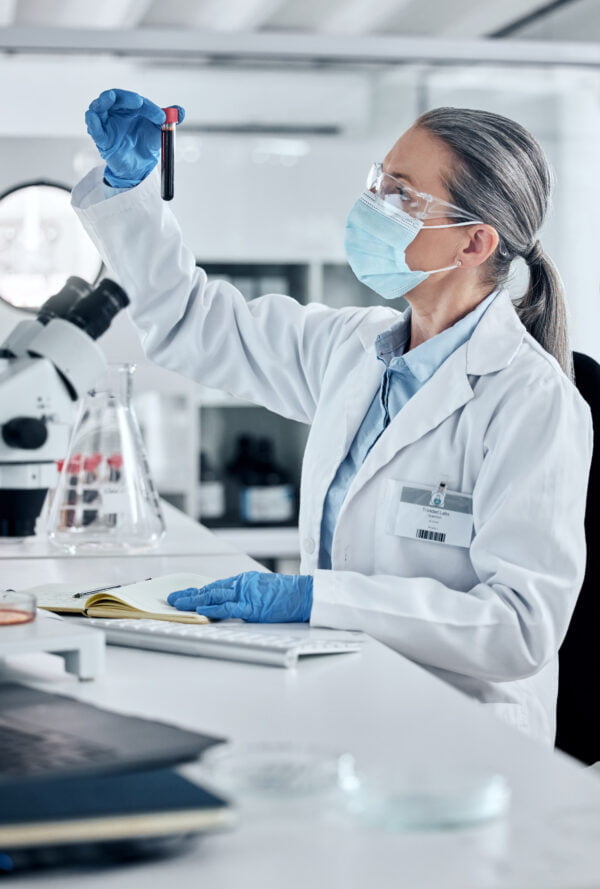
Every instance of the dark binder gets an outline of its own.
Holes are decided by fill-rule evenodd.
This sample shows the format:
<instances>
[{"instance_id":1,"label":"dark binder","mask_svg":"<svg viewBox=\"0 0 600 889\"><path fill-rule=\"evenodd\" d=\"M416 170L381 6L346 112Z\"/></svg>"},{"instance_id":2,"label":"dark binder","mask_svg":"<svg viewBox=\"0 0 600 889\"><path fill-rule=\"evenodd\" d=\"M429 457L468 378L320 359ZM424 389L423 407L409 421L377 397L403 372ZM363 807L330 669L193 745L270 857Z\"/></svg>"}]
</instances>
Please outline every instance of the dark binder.
<instances>
[{"instance_id":1,"label":"dark binder","mask_svg":"<svg viewBox=\"0 0 600 889\"><path fill-rule=\"evenodd\" d=\"M201 832L227 827L234 822L234 814L228 802L168 769L97 775L16 780L3 783L0 798L0 873L27 868L76 863L80 865L177 851L190 837Z\"/></svg>"}]
</instances>

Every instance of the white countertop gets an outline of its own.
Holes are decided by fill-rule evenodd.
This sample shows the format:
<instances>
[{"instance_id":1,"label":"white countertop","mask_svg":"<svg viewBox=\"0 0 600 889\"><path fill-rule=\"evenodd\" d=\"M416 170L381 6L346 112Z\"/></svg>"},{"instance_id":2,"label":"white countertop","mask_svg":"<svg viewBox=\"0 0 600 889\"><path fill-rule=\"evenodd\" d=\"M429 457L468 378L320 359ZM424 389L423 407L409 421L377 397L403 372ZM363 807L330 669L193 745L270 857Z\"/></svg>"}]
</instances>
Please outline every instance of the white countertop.
<instances>
[{"instance_id":1,"label":"white countertop","mask_svg":"<svg viewBox=\"0 0 600 889\"><path fill-rule=\"evenodd\" d=\"M570 889L600 886L600 779L563 755L547 750L499 722L482 707L381 644L369 639L360 653L307 660L292 670L109 647L106 674L92 682L83 683L64 673L57 658L38 654L12 662L8 675L34 680L47 690L70 693L102 706L170 721L239 741L280 740L354 754L359 768L394 772L427 769L481 769L506 775L514 795L508 817L482 827L450 831L396 832L366 827L347 817L275 811L243 819L234 832L203 837L189 853L169 860L85 873L50 873L12 878L20 888L43 884L46 888L161 889L175 885L180 889L321 889L372 887L376 889ZM102 560L102 579L126 580L155 570L235 573L254 566L248 557L233 554L163 555ZM42 567L47 580L90 579L90 566L79 559L46 557ZM15 557L0 561L3 578L14 578L8 586L39 584L40 556L28 563ZM181 516L190 543L197 537L200 554L209 532ZM307 626L293 628L311 633ZM101 559L91 566L96 573Z\"/></svg>"},{"instance_id":2,"label":"white countertop","mask_svg":"<svg viewBox=\"0 0 600 889\"><path fill-rule=\"evenodd\" d=\"M238 551L225 537L218 537L209 530L191 519L162 499L161 505L166 526L166 534L157 547L143 554L144 557L159 558L166 556L234 553ZM81 555L71 555L66 551L51 544L46 537L42 519L40 533L17 542L0 537L0 559L72 559L114 559L114 554L107 551L98 551Z\"/></svg>"}]
</instances>

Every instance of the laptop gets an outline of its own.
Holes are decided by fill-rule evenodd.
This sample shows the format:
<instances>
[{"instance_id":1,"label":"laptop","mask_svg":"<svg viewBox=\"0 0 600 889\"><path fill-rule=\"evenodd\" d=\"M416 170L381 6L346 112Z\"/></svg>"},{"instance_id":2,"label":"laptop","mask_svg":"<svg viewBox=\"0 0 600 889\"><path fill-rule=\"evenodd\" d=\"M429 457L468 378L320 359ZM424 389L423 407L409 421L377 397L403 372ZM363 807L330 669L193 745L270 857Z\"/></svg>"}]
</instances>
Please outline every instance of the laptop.
<instances>
[{"instance_id":1,"label":"laptop","mask_svg":"<svg viewBox=\"0 0 600 889\"><path fill-rule=\"evenodd\" d=\"M156 768L195 759L207 749L225 739L188 730L157 721L112 712L64 695L46 693L24 685L9 683L0 685L0 783L16 778L45 777Z\"/></svg>"}]
</instances>

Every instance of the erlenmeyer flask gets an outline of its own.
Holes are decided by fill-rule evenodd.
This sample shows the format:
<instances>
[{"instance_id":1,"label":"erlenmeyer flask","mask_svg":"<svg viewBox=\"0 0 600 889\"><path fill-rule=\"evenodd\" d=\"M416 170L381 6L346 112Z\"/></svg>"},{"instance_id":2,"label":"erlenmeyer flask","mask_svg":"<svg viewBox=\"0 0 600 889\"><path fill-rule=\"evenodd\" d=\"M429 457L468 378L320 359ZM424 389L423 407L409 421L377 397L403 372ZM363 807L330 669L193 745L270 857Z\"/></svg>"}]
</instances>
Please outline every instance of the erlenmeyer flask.
<instances>
[{"instance_id":1,"label":"erlenmeyer flask","mask_svg":"<svg viewBox=\"0 0 600 889\"><path fill-rule=\"evenodd\" d=\"M152 480L138 423L131 404L132 380L135 364L111 365L104 380L82 399L69 447L69 453L63 464L48 521L48 536L54 545L73 552L102 550L113 551L145 550L157 545L164 533L165 526L157 493Z\"/></svg>"}]
</instances>

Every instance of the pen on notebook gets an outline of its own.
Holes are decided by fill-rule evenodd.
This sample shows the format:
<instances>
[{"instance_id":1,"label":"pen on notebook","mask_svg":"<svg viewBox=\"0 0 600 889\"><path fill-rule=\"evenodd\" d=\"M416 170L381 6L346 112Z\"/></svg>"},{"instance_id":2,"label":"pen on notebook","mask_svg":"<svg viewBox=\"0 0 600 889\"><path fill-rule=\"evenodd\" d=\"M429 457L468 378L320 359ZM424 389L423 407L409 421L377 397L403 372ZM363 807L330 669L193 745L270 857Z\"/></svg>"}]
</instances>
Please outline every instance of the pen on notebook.
<instances>
[{"instance_id":1,"label":"pen on notebook","mask_svg":"<svg viewBox=\"0 0 600 889\"><path fill-rule=\"evenodd\" d=\"M131 584L116 584L109 586L104 586L97 588L80 592L73 594L73 598L79 598L86 597L95 593L100 592L121 588L124 586ZM144 579L144 581L137 581L142 582L148 581L153 579L149 577Z\"/></svg>"}]
</instances>

